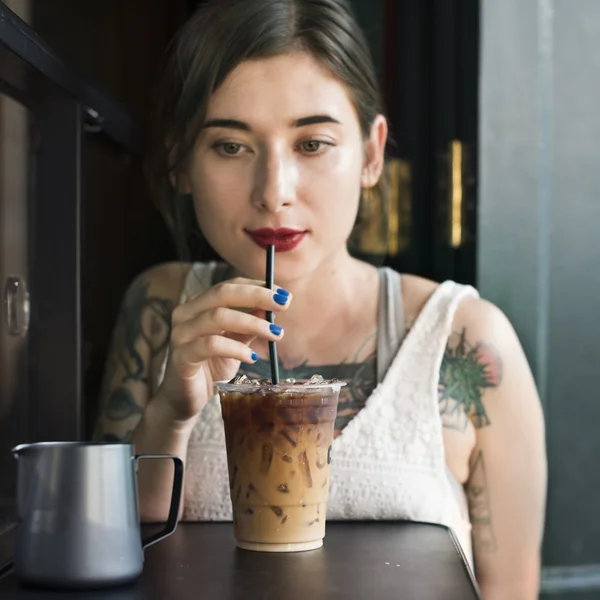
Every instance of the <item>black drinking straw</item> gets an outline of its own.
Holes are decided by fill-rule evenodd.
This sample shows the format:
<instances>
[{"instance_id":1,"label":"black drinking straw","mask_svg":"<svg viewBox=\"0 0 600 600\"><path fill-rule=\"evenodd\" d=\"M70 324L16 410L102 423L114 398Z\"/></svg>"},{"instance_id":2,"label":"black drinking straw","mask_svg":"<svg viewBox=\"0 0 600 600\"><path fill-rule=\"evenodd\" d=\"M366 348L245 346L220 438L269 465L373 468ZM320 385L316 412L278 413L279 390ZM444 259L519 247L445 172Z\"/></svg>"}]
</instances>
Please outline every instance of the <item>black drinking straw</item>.
<instances>
[{"instance_id":1,"label":"black drinking straw","mask_svg":"<svg viewBox=\"0 0 600 600\"><path fill-rule=\"evenodd\" d=\"M275 250L274 245L268 245L266 257L266 287L272 291L274 287L274 258ZM273 341L269 341L269 354L271 370L271 375L272 383L275 385L279 384L278 359L276 342ZM273 311L266 311L266 317L268 322L272 324L274 323Z\"/></svg>"}]
</instances>

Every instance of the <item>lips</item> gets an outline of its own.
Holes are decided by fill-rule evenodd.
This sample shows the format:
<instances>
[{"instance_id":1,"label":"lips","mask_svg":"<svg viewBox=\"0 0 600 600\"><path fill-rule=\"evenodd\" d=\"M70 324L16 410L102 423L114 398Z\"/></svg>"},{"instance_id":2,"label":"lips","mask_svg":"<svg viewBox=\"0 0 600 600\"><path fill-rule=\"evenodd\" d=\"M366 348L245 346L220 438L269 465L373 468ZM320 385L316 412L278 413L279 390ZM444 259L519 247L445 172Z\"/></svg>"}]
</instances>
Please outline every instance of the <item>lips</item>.
<instances>
[{"instance_id":1,"label":"lips","mask_svg":"<svg viewBox=\"0 0 600 600\"><path fill-rule=\"evenodd\" d=\"M245 233L260 247L265 249L270 245L274 246L276 252L285 252L290 251L297 247L302 242L308 231L285 228L262 228L254 230L245 230Z\"/></svg>"}]
</instances>

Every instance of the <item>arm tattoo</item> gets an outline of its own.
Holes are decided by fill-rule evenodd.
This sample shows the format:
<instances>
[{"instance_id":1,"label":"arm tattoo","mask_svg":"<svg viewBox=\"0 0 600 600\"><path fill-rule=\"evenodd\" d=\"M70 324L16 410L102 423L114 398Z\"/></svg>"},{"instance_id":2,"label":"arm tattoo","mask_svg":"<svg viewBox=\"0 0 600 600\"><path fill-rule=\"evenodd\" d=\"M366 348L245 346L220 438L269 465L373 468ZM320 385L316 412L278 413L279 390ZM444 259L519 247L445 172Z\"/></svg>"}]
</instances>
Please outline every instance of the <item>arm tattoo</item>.
<instances>
[{"instance_id":1,"label":"arm tattoo","mask_svg":"<svg viewBox=\"0 0 600 600\"><path fill-rule=\"evenodd\" d=\"M104 418L109 421L116 422L124 421L132 417L139 417L143 411L132 393L122 385L130 381L149 384L150 363L168 344L171 327L171 316L174 306L170 300L148 295L149 283L143 279L131 287L122 304L107 360L104 378L103 403ZM123 438L97 429L96 438L105 441L121 442L130 440L133 430L129 431ZM146 365L142 356L140 345L144 345L149 349L150 359ZM102 421L98 421L99 429Z\"/></svg>"},{"instance_id":2,"label":"arm tattoo","mask_svg":"<svg viewBox=\"0 0 600 600\"><path fill-rule=\"evenodd\" d=\"M482 399L486 389L492 387L497 387L500 383L502 376L502 363L497 353L491 346L481 343L470 345L466 338L466 331L464 328L458 336L458 341L454 344L453 335L447 347L441 365L438 386L438 395L443 426L465 432L469 418L478 429L490 424Z\"/></svg>"},{"instance_id":3,"label":"arm tattoo","mask_svg":"<svg viewBox=\"0 0 600 600\"><path fill-rule=\"evenodd\" d=\"M107 402L105 414L108 419L112 421L122 421L132 416L141 414L142 410L136 401L132 393L126 387L119 387L111 392Z\"/></svg>"},{"instance_id":4,"label":"arm tattoo","mask_svg":"<svg viewBox=\"0 0 600 600\"><path fill-rule=\"evenodd\" d=\"M152 359L168 345L171 323L171 316L174 306L170 300L152 296L148 296L149 283L142 281L131 289L125 300L121 311L120 320L122 326L120 350L118 358L125 371L124 382L130 380L148 382L148 370L136 346L141 339L149 347Z\"/></svg>"},{"instance_id":5,"label":"arm tattoo","mask_svg":"<svg viewBox=\"0 0 600 600\"><path fill-rule=\"evenodd\" d=\"M496 538L492 524L492 518L489 500L489 496L485 466L482 453L480 450L476 455L472 465L471 474L466 486L470 517L472 528L472 537L474 549L481 552L492 553L498 549Z\"/></svg>"}]
</instances>

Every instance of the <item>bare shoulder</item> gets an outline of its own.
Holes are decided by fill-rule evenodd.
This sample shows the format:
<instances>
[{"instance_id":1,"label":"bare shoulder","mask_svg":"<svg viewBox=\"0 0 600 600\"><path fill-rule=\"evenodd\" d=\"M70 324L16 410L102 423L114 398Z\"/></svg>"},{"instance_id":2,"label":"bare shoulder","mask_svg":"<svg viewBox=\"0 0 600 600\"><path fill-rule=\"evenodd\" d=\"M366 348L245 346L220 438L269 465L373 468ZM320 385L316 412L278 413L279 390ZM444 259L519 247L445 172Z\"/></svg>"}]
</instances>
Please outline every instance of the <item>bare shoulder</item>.
<instances>
[{"instance_id":1,"label":"bare shoulder","mask_svg":"<svg viewBox=\"0 0 600 600\"><path fill-rule=\"evenodd\" d=\"M487 300L479 297L470 296L463 299L459 304L453 320L452 330L454 334L466 332L468 338L476 343L485 340L496 342L501 345L518 343L517 337L513 327L507 316L498 306ZM406 320L409 325L414 322L425 305L440 285L438 282L420 276L408 274L397 274L401 278Z\"/></svg>"},{"instance_id":2,"label":"bare shoulder","mask_svg":"<svg viewBox=\"0 0 600 600\"><path fill-rule=\"evenodd\" d=\"M466 328L473 334L484 334L488 336L515 336L514 330L509 320L505 314L498 306L487 300L479 297L469 296L460 301L454 317L452 331L461 331ZM408 322L413 322L429 299L439 286L438 282L416 275L402 274L401 277L406 316Z\"/></svg>"},{"instance_id":3,"label":"bare shoulder","mask_svg":"<svg viewBox=\"0 0 600 600\"><path fill-rule=\"evenodd\" d=\"M465 364L473 382L472 389L478 388L477 398L481 401L467 407L473 409L466 411L477 428L494 423L500 428L500 423L509 422L515 414L520 414L522 418L527 412L536 422L533 426L537 427L540 415L540 403L535 383L524 349L514 328L507 315L495 304L482 298L470 297L462 300L456 312L445 355L448 364L457 357Z\"/></svg>"},{"instance_id":4,"label":"bare shoulder","mask_svg":"<svg viewBox=\"0 0 600 600\"><path fill-rule=\"evenodd\" d=\"M516 361L520 370L527 369L527 364L517 336L509 320L502 310L489 301L473 295L462 298L454 315L439 373L439 390L440 411L445 428L464 432L468 431L468 420L478 429L490 424L490 412L487 407L491 398L496 395L505 377L507 367ZM403 293L407 323L413 323L428 300L440 286L437 282L421 277L410 275L402 275Z\"/></svg>"},{"instance_id":5,"label":"bare shoulder","mask_svg":"<svg viewBox=\"0 0 600 600\"><path fill-rule=\"evenodd\" d=\"M501 347L506 347L519 343L513 326L506 314L495 304L485 299L478 297L466 297L460 303L454 316L453 331L468 331L470 336L493 343Z\"/></svg>"},{"instance_id":6,"label":"bare shoulder","mask_svg":"<svg viewBox=\"0 0 600 600\"><path fill-rule=\"evenodd\" d=\"M437 282L420 276L409 274L397 274L401 278L402 286L402 292L405 314L405 318L408 325L412 324L416 319L428 300L439 286Z\"/></svg>"}]
</instances>

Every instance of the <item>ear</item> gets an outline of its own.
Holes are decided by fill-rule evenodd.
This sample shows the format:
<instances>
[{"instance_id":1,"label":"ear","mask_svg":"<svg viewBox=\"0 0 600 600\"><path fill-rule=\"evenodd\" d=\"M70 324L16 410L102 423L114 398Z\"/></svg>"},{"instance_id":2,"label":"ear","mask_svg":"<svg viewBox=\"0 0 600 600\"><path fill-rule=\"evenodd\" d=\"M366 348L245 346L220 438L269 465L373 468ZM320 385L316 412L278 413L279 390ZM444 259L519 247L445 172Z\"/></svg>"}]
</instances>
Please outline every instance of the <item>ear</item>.
<instances>
[{"instance_id":1,"label":"ear","mask_svg":"<svg viewBox=\"0 0 600 600\"><path fill-rule=\"evenodd\" d=\"M386 118L382 115L377 115L372 124L370 134L365 146L365 160L361 180L362 187L367 188L373 187L379 180L383 171L385 154L385 148L388 132L388 127Z\"/></svg>"},{"instance_id":2,"label":"ear","mask_svg":"<svg viewBox=\"0 0 600 600\"><path fill-rule=\"evenodd\" d=\"M185 172L181 171L177 173L171 172L169 174L169 179L172 186L182 195L191 194L191 187L188 176Z\"/></svg>"}]
</instances>

